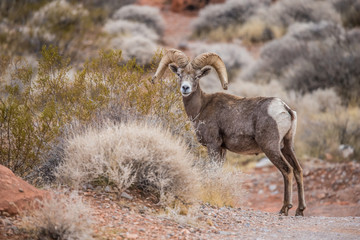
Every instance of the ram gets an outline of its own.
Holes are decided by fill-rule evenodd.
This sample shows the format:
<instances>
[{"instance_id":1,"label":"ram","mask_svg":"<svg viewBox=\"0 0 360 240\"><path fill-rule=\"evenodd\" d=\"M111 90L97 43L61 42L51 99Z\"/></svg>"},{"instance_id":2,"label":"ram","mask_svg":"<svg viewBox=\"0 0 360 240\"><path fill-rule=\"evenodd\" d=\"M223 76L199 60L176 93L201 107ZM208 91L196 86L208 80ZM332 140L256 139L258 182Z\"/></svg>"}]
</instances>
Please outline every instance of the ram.
<instances>
[{"instance_id":1,"label":"ram","mask_svg":"<svg viewBox=\"0 0 360 240\"><path fill-rule=\"evenodd\" d=\"M297 118L296 112L292 110L279 98L260 97L250 98L244 98L220 92L209 94L202 91L199 84L199 80L210 72L213 66L219 76L223 89L227 90L228 80L225 65L219 56L214 53L204 53L191 60L182 52L175 49L170 49L164 55L152 80L154 81L163 75L168 66L178 77L180 88L186 113L194 125L199 142L207 147L209 156L224 163L226 150L241 154L253 154L264 153L283 175L284 183L284 200L280 213L286 215L292 206L292 181L294 176L297 183L299 204L295 214L302 217L306 207L304 195L303 176L302 169L293 149Z\"/></svg>"}]
</instances>

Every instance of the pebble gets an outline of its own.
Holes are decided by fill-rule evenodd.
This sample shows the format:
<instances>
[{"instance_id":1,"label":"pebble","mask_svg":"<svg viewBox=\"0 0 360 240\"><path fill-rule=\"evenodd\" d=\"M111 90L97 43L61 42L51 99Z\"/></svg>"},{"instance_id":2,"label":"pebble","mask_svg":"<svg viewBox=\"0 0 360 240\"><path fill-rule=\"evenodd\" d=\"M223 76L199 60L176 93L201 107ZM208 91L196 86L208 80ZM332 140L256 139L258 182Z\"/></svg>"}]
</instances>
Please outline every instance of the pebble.
<instances>
[{"instance_id":1,"label":"pebble","mask_svg":"<svg viewBox=\"0 0 360 240\"><path fill-rule=\"evenodd\" d=\"M269 186L269 190L272 192L276 190L277 186L276 184L272 184Z\"/></svg>"},{"instance_id":2,"label":"pebble","mask_svg":"<svg viewBox=\"0 0 360 240\"><path fill-rule=\"evenodd\" d=\"M182 229L180 233L180 234L185 235L191 234L190 233L190 231L186 229Z\"/></svg>"},{"instance_id":3,"label":"pebble","mask_svg":"<svg viewBox=\"0 0 360 240\"><path fill-rule=\"evenodd\" d=\"M138 235L136 234L126 233L126 238L130 239L134 239L138 238Z\"/></svg>"},{"instance_id":4,"label":"pebble","mask_svg":"<svg viewBox=\"0 0 360 240\"><path fill-rule=\"evenodd\" d=\"M231 232L227 231L219 231L218 233L221 235L235 235L236 233Z\"/></svg>"},{"instance_id":5,"label":"pebble","mask_svg":"<svg viewBox=\"0 0 360 240\"><path fill-rule=\"evenodd\" d=\"M129 200L132 200L134 198L132 196L125 192L122 192L120 196Z\"/></svg>"},{"instance_id":6,"label":"pebble","mask_svg":"<svg viewBox=\"0 0 360 240\"><path fill-rule=\"evenodd\" d=\"M106 186L104 190L104 191L108 193L111 192L111 187L110 186Z\"/></svg>"}]
</instances>

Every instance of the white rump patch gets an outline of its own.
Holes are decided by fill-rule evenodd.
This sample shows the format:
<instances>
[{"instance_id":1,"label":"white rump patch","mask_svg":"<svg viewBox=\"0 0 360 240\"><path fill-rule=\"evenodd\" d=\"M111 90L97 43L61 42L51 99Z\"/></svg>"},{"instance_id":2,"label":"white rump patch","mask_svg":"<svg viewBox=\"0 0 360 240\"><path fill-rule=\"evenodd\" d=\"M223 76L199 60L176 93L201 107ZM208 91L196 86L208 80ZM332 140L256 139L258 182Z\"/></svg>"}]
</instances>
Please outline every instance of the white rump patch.
<instances>
[{"instance_id":1,"label":"white rump patch","mask_svg":"<svg viewBox=\"0 0 360 240\"><path fill-rule=\"evenodd\" d=\"M292 124L291 121L291 116L287 110L285 106L285 104L281 99L277 98L275 98L270 104L268 108L268 114L274 119L277 124L278 129L280 138L281 140L287 134L290 129Z\"/></svg>"}]
</instances>

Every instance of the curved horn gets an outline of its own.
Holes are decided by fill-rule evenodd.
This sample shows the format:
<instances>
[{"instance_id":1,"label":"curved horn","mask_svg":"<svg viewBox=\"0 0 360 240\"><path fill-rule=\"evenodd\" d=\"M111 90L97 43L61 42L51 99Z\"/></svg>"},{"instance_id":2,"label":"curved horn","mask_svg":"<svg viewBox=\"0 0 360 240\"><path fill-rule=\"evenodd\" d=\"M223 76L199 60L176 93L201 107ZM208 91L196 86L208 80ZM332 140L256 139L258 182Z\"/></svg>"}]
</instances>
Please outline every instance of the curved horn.
<instances>
[{"instance_id":1,"label":"curved horn","mask_svg":"<svg viewBox=\"0 0 360 240\"><path fill-rule=\"evenodd\" d=\"M156 80L158 78L162 77L162 76L170 63L176 63L180 68L184 68L188 65L189 61L189 59L182 51L175 49L168 49L165 54L161 60L155 74L152 78L152 81Z\"/></svg>"},{"instance_id":2,"label":"curved horn","mask_svg":"<svg viewBox=\"0 0 360 240\"><path fill-rule=\"evenodd\" d=\"M223 89L227 90L228 86L228 80L227 71L224 63L220 57L215 53L213 53L207 52L209 53L204 53L199 55L195 58L192 60L191 64L194 69L200 69L207 65L211 66L215 69L217 73L223 88Z\"/></svg>"}]
</instances>

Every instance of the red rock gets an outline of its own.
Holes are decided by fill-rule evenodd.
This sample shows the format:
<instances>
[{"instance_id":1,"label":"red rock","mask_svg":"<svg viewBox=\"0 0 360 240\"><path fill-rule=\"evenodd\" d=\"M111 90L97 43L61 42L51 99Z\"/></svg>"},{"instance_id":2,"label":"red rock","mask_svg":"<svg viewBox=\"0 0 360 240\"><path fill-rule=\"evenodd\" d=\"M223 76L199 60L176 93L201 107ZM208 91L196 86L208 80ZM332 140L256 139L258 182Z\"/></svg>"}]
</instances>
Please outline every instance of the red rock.
<instances>
[{"instance_id":1,"label":"red rock","mask_svg":"<svg viewBox=\"0 0 360 240\"><path fill-rule=\"evenodd\" d=\"M16 215L20 211L28 209L32 206L35 199L42 199L46 195L46 191L40 190L31 185L15 175L11 170L1 165L0 166L0 215Z\"/></svg>"}]
</instances>

